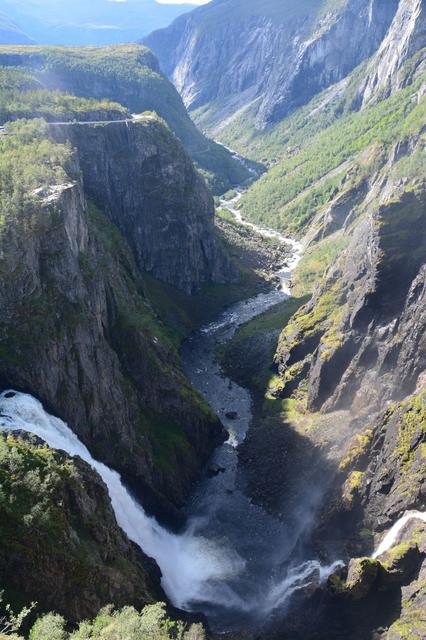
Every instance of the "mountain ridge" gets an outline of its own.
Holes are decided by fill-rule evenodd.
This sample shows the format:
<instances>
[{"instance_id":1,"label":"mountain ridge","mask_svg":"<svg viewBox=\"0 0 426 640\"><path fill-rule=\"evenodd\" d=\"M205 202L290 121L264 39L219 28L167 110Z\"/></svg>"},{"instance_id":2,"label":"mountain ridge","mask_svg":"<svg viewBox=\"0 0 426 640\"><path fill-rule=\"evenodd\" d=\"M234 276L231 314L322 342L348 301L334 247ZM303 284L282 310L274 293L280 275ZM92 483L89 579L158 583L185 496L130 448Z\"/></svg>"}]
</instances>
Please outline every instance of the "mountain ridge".
<instances>
[{"instance_id":1,"label":"mountain ridge","mask_svg":"<svg viewBox=\"0 0 426 640\"><path fill-rule=\"evenodd\" d=\"M398 0L387 1L347 0L343 2L307 1L298 4L296 9L289 3L284 5L276 0L268 0L269 17L254 5L246 6L242 9L240 0L229 2L214 2L179 18L167 29L152 34L143 40L157 54L166 73L174 82L188 107L195 112L195 118L205 127L214 131L216 121L231 117L254 102L256 126L261 129L275 123L310 100L315 94L348 75L358 64L371 56L380 44L397 10Z\"/></svg>"}]
</instances>

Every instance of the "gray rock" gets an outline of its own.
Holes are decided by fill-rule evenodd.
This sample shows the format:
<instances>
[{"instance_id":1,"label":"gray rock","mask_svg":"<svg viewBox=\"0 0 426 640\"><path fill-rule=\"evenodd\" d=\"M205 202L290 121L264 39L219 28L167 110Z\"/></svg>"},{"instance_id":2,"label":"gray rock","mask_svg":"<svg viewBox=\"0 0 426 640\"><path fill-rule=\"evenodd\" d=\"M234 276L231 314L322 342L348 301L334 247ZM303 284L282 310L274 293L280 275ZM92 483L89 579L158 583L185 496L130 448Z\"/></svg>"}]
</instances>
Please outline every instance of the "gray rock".
<instances>
[{"instance_id":1,"label":"gray rock","mask_svg":"<svg viewBox=\"0 0 426 640\"><path fill-rule=\"evenodd\" d=\"M292 4L278 0L263 12L258 9L257 0L234 0L229 3L207 5L177 19L170 27L153 33L145 39L146 44L158 55L163 69L174 82L188 107L194 109L215 102L206 123L213 128L243 108L251 105L256 115L257 126L261 128L278 121L298 107L307 103L316 94L345 77L361 62L371 56L379 46L397 10L399 0L352 0L328 11L320 11L314 18L312 6L293 8Z\"/></svg>"},{"instance_id":2,"label":"gray rock","mask_svg":"<svg viewBox=\"0 0 426 640\"><path fill-rule=\"evenodd\" d=\"M0 328L0 385L30 392L42 401L52 413L64 419L96 457L119 471L135 490L147 508L163 516L174 516L215 445L222 441L223 431L218 419L208 412L191 389L182 371L177 353L164 336L164 331L147 298L140 275L128 245L106 216L88 209L78 163L67 168L76 180L41 191L34 206L6 219L0 243L0 306L2 310ZM175 265L180 261L190 272L191 259L177 245L173 248L178 255L171 258ZM175 434L174 443L166 451L162 449L162 434L166 429ZM178 226L180 233L189 233L191 242L197 243L198 227ZM157 157L158 184L160 190L163 166ZM148 255L161 256L162 251L148 248ZM209 242L208 228L203 230L206 246ZM203 258L199 274L209 267ZM168 249L163 244L163 268ZM88 137L96 143L95 128ZM107 177L95 161L100 176ZM159 208L156 216L168 215ZM160 241L152 231L151 240ZM169 196L174 192L171 182Z\"/></svg>"},{"instance_id":3,"label":"gray rock","mask_svg":"<svg viewBox=\"0 0 426 640\"><path fill-rule=\"evenodd\" d=\"M77 150L86 193L99 209L107 214L124 235L132 249L139 268L159 279L189 293L194 292L208 282L225 282L237 279L236 272L215 237L213 200L204 183L178 141L164 125L152 118L134 122L113 122L101 125L84 125L76 124L64 126L49 125L52 135L61 142L69 140Z\"/></svg>"}]
</instances>

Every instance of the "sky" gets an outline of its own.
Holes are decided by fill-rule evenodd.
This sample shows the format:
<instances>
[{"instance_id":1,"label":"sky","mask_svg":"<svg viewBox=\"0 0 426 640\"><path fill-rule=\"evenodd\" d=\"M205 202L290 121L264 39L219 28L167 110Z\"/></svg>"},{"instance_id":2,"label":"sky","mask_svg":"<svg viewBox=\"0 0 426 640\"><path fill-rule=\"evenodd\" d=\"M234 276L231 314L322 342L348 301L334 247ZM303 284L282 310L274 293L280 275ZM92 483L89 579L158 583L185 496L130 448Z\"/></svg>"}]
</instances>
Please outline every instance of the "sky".
<instances>
[{"instance_id":1,"label":"sky","mask_svg":"<svg viewBox=\"0 0 426 640\"><path fill-rule=\"evenodd\" d=\"M211 0L155 0L160 4L187 4L187 3L199 5L206 4Z\"/></svg>"},{"instance_id":2,"label":"sky","mask_svg":"<svg viewBox=\"0 0 426 640\"><path fill-rule=\"evenodd\" d=\"M26 35L39 44L62 45L104 45L138 41L153 31L165 27L182 13L198 6L207 4L210 0L71 0L9 0L0 0L0 11L13 20Z\"/></svg>"}]
</instances>

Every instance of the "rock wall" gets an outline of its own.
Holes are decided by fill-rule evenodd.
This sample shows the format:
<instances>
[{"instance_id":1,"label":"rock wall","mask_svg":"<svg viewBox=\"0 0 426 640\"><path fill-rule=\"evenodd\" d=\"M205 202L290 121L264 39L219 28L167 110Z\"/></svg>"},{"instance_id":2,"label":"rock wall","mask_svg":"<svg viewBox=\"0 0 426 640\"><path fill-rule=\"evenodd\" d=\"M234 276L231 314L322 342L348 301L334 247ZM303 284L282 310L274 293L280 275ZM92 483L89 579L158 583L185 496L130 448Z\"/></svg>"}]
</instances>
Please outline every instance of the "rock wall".
<instances>
[{"instance_id":1,"label":"rock wall","mask_svg":"<svg viewBox=\"0 0 426 640\"><path fill-rule=\"evenodd\" d=\"M397 12L387 34L377 52L369 63L365 80L361 84L359 93L364 106L370 104L390 95L412 81L414 75L425 69L426 24L426 3L422 0L405 0L400 2ZM407 75L402 73L404 62L416 55Z\"/></svg>"},{"instance_id":2,"label":"rock wall","mask_svg":"<svg viewBox=\"0 0 426 640\"><path fill-rule=\"evenodd\" d=\"M162 123L152 116L132 121L95 125L50 126L50 130L56 139L63 142L68 140L77 149L86 193L99 208L106 213L123 234L132 249L139 268L188 293L193 293L203 285L212 282L223 283L237 278L230 261L215 237L213 200L204 183L178 141Z\"/></svg>"},{"instance_id":3,"label":"rock wall","mask_svg":"<svg viewBox=\"0 0 426 640\"><path fill-rule=\"evenodd\" d=\"M190 387L181 369L178 356L161 321L156 317L144 292L143 283L129 247L116 228L101 212L87 205L76 162L67 171L77 178L66 183L39 190L27 206L23 205L17 216L6 220L1 235L0 270L1 274L0 301L2 312L0 327L0 385L29 392L41 400L52 413L64 419L90 449L93 455L121 472L132 485L148 509L167 517L173 517L213 448L222 439L222 426Z\"/></svg>"},{"instance_id":4,"label":"rock wall","mask_svg":"<svg viewBox=\"0 0 426 640\"><path fill-rule=\"evenodd\" d=\"M306 376L308 381L308 404L311 409L327 410L350 407L359 411L368 406L378 406L392 398L402 398L415 388L418 376L425 369L423 305L426 217L426 203L424 187L417 185L417 189L397 189L389 191L383 201L359 225L347 250L330 272L307 306L298 313L282 335L278 353L278 360L284 383L284 393Z\"/></svg>"},{"instance_id":5,"label":"rock wall","mask_svg":"<svg viewBox=\"0 0 426 640\"><path fill-rule=\"evenodd\" d=\"M155 32L144 40L159 58L163 69L173 81L181 94L187 107L194 109L209 105L213 125L235 114L243 108L252 105L259 128L275 123L300 106L306 104L317 93L345 77L361 62L371 56L379 46L396 12L399 0L348 0L332 8L325 2L319 2L316 13L311 3L300 3L297 7L281 0L270 2L260 11L255 2L242 4L240 0L226 3L217 2L180 17L167 29Z\"/></svg>"}]
</instances>

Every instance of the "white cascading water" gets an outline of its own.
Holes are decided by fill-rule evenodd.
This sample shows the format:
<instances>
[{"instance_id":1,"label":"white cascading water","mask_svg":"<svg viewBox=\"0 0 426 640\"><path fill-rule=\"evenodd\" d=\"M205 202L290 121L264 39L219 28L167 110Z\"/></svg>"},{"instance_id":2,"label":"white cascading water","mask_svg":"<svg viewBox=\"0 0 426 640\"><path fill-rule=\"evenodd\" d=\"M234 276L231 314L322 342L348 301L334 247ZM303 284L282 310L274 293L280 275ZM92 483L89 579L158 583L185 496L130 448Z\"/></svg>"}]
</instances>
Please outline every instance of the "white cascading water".
<instances>
[{"instance_id":1,"label":"white cascading water","mask_svg":"<svg viewBox=\"0 0 426 640\"><path fill-rule=\"evenodd\" d=\"M119 525L136 544L148 555L156 560L163 574L162 584L165 591L175 606L185 609L198 602L211 601L217 605L238 607L242 611L252 611L257 604L265 615L284 605L293 593L310 585L313 581L322 583L341 563L337 562L329 567L323 567L316 561L309 561L289 571L285 580L272 586L263 603L247 601L226 585L226 577L235 576L244 569L244 562L236 553L205 538L194 534L194 527L189 527L185 534L174 534L161 527L154 518L148 516L123 485L119 474L93 458L87 448L62 420L48 414L39 401L27 394L9 390L0 394L0 429L8 431L18 430L34 434L47 443L51 448L64 451L71 456L78 456L90 465L101 477L107 486L113 509ZM211 588L218 580L222 585L222 589Z\"/></svg>"},{"instance_id":2,"label":"white cascading water","mask_svg":"<svg viewBox=\"0 0 426 640\"><path fill-rule=\"evenodd\" d=\"M264 618L278 608L285 606L292 593L323 581L342 563L338 562L324 568L315 560L305 562L262 584L261 592L244 593L235 584L235 579L245 573L246 561L222 538L209 539L209 526L203 528L202 518L192 517L184 533L174 534L161 527L155 519L148 516L123 485L119 474L93 458L87 448L63 421L48 414L39 401L29 395L12 391L5 391L0 396L0 429L20 430L37 435L51 447L81 458L97 471L107 486L118 524L127 534L146 554L155 559L163 574L162 586L175 607L190 610L202 609L205 604L242 611L243 616L257 610ZM290 276L301 257L303 248L301 244L271 229L262 228L245 221L235 206L241 196L239 192L234 199L222 202L240 223L254 229L257 233L290 245L294 252L286 267L279 272L282 287L269 293L263 293L251 300L236 305L237 309L225 318L202 329L201 333L215 333L223 324L235 327L290 296ZM244 433L232 440L232 429L227 446L232 449L246 437Z\"/></svg>"},{"instance_id":3,"label":"white cascading water","mask_svg":"<svg viewBox=\"0 0 426 640\"><path fill-rule=\"evenodd\" d=\"M162 585L174 605L184 609L197 602L204 602L211 598L217 604L226 605L228 600L241 609L249 611L256 603L246 601L225 587L220 597L217 591L210 588L212 583L225 581L227 577L236 575L244 569L244 562L236 553L205 538L195 535L193 526L182 534L174 534L161 527L154 518L147 516L142 507L134 500L121 481L119 474L93 458L87 448L63 421L48 414L40 402L29 395L13 391L5 391L0 396L0 430L20 430L37 435L51 447L81 458L97 471L107 486L118 524L145 553L156 560L163 574ZM312 560L290 570L285 580L272 586L263 604L257 603L267 614L284 605L295 592L304 589L314 582L321 583L344 563L336 562L326 568L317 561ZM416 519L426 523L426 512L408 511L397 521L385 536L372 557L375 558L385 553L397 543L400 533L409 521Z\"/></svg>"},{"instance_id":4,"label":"white cascading water","mask_svg":"<svg viewBox=\"0 0 426 640\"><path fill-rule=\"evenodd\" d=\"M210 581L224 579L230 572L234 574L241 570L242 560L230 551L218 547L207 539L197 537L189 533L176 535L161 527L154 518L148 517L141 506L135 501L122 483L119 474L93 458L87 448L63 421L48 414L43 408L41 403L29 395L12 391L5 391L0 396L0 429L17 429L37 435L51 447L58 450L63 450L71 456L78 456L90 465L101 477L107 486L113 508L119 525L136 544L148 555L156 560L163 574L163 587L176 607L186 608L189 603L205 597L206 586Z\"/></svg>"},{"instance_id":5,"label":"white cascading water","mask_svg":"<svg viewBox=\"0 0 426 640\"><path fill-rule=\"evenodd\" d=\"M261 227L244 219L241 212L236 206L241 199L244 192L241 190L236 190L236 194L231 200L222 199L220 204L224 207L233 215L238 223L252 230L256 233L266 238L273 239L292 248L293 254L291 258L287 261L287 266L277 274L281 280L282 291L288 295L291 295L290 289L291 273L296 267L301 260L304 248L302 243L292 238L287 237L275 230L268 227Z\"/></svg>"},{"instance_id":6,"label":"white cascading water","mask_svg":"<svg viewBox=\"0 0 426 640\"><path fill-rule=\"evenodd\" d=\"M376 550L371 557L376 558L390 550L398 541L401 532L410 520L419 520L426 523L426 512L422 512L414 510L406 512L392 527L385 536Z\"/></svg>"}]
</instances>

